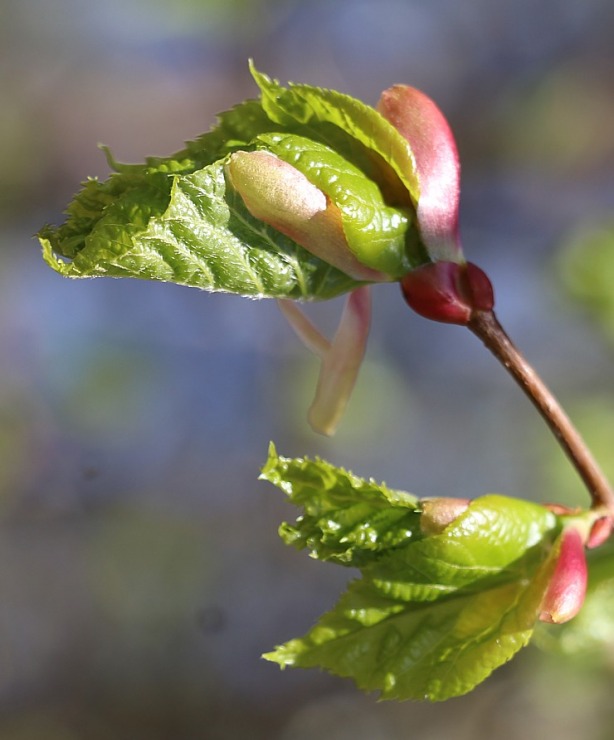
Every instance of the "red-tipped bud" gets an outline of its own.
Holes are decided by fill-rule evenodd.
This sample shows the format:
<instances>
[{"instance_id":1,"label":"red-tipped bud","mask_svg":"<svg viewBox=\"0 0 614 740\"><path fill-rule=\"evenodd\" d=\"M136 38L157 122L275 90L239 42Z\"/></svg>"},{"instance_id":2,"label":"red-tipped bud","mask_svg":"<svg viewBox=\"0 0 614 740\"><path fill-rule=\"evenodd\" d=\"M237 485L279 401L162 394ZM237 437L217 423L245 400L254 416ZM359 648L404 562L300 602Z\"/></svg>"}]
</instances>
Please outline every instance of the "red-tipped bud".
<instances>
[{"instance_id":1,"label":"red-tipped bud","mask_svg":"<svg viewBox=\"0 0 614 740\"><path fill-rule=\"evenodd\" d=\"M596 548L605 543L612 533L614 524L610 516L604 516L595 520L591 528L588 538L586 546L590 549Z\"/></svg>"},{"instance_id":2,"label":"red-tipped bud","mask_svg":"<svg viewBox=\"0 0 614 740\"><path fill-rule=\"evenodd\" d=\"M401 279L401 285L404 297L409 306L419 314L432 320L448 323L464 325L468 324L475 312L492 310L494 302L493 290L489 279L483 271L472 263L438 262L428 264L411 271Z\"/></svg>"},{"instance_id":3,"label":"red-tipped bud","mask_svg":"<svg viewBox=\"0 0 614 740\"><path fill-rule=\"evenodd\" d=\"M451 498L441 497L443 498L425 499L420 502L422 512L420 519L420 528L424 535L436 535L441 533L448 525L452 523L462 514L466 511L470 503L470 499Z\"/></svg>"},{"instance_id":4,"label":"red-tipped bud","mask_svg":"<svg viewBox=\"0 0 614 740\"><path fill-rule=\"evenodd\" d=\"M542 603L539 617L541 621L558 624L564 623L576 616L583 604L586 592L587 580L587 568L583 538L576 528L571 526L564 530L557 541L556 546L558 552L557 559L549 584Z\"/></svg>"},{"instance_id":5,"label":"red-tipped bud","mask_svg":"<svg viewBox=\"0 0 614 740\"><path fill-rule=\"evenodd\" d=\"M458 219L460 170L458 154L453 134L444 116L435 103L422 92L406 85L395 85L382 93L377 109L398 131L409 143L415 158L420 188L417 212L421 234L431 260L456 260L462 259L458 235Z\"/></svg>"}]
</instances>

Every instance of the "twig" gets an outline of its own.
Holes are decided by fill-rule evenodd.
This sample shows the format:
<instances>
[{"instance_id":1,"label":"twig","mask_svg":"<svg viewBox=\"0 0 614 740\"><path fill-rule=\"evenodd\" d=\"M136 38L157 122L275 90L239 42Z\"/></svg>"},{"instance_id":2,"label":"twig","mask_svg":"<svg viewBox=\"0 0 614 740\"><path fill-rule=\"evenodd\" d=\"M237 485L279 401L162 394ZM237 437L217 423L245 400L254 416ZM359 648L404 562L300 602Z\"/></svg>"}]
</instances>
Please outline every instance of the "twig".
<instances>
[{"instance_id":1,"label":"twig","mask_svg":"<svg viewBox=\"0 0 614 740\"><path fill-rule=\"evenodd\" d=\"M614 492L605 476L577 430L554 396L508 337L492 311L476 311L468 324L469 328L499 360L516 381L540 413L576 469L589 491L592 499L592 509L603 511L614 517Z\"/></svg>"}]
</instances>

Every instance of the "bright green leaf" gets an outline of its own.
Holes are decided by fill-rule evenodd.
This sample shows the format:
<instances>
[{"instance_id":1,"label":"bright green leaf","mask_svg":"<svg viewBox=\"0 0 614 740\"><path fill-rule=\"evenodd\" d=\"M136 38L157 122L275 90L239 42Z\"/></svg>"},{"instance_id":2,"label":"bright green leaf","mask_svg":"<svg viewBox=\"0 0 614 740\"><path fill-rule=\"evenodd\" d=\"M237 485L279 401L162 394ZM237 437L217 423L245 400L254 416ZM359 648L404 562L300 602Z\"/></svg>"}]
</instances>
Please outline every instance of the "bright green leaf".
<instances>
[{"instance_id":1,"label":"bright green leaf","mask_svg":"<svg viewBox=\"0 0 614 740\"><path fill-rule=\"evenodd\" d=\"M328 146L295 134L261 134L257 139L266 150L271 152L300 171L338 206L342 215L343 229L350 249L362 264L396 278L400 278L413 268L424 262L417 241L415 228L411 228L413 216L411 210L388 206L381 191L374 181L365 177L361 170Z\"/></svg>"},{"instance_id":2,"label":"bright green leaf","mask_svg":"<svg viewBox=\"0 0 614 740\"><path fill-rule=\"evenodd\" d=\"M405 187L415 206L419 198L419 185L415 159L408 143L375 109L350 96L335 91L302 84L292 84L286 89L264 74L259 72L251 65L252 74L262 93L262 107L271 119L290 130L298 126L297 132L310 138L313 132L315 139L328 143L324 137L331 124L362 144L368 151L378 155L396 174Z\"/></svg>"},{"instance_id":3,"label":"bright green leaf","mask_svg":"<svg viewBox=\"0 0 614 740\"><path fill-rule=\"evenodd\" d=\"M323 616L305 637L293 640L264 656L282 666L321 667L335 674L353 678L361 689L380 691L383 698L441 700L468 692L514 655L531 638L552 565L548 557L559 528L557 518L542 506L501 496L486 496L478 499L439 535L423 537L419 529L419 503L412 497L363 480L319 460L290 460L278 457L273 449L262 476L281 487L305 512L294 525L285 524L280 532L287 543L310 549L314 557L360 566L362 579L352 582L334 609ZM376 543L370 550L364 543Z\"/></svg>"},{"instance_id":4,"label":"bright green leaf","mask_svg":"<svg viewBox=\"0 0 614 740\"><path fill-rule=\"evenodd\" d=\"M253 297L329 298L357 286L357 282L307 252L291 240L252 217L232 189L227 188L222 160L189 175L141 174L122 173L113 175L107 183L90 182L71 206L71 219L59 229L48 227L40 233L46 260L55 270L68 277L134 277L171 282L212 291L227 291ZM58 258L55 253L73 259L69 263Z\"/></svg>"},{"instance_id":5,"label":"bright green leaf","mask_svg":"<svg viewBox=\"0 0 614 740\"><path fill-rule=\"evenodd\" d=\"M279 487L288 495L291 502L304 509L304 513L294 525L285 522L279 530L285 542L299 549L306 548L319 560L332 560L343 565L358 566L374 559L378 554L403 545L409 540L420 536L420 513L416 497L404 492L393 490L372 480L365 480L319 459L292 459L278 456L272 444L268 460L260 476Z\"/></svg>"},{"instance_id":6,"label":"bright green leaf","mask_svg":"<svg viewBox=\"0 0 614 740\"><path fill-rule=\"evenodd\" d=\"M249 100L220 115L216 126L175 154L166 158L150 157L142 164L127 165L116 162L108 151L106 156L115 173L105 182L90 180L67 208L67 222L59 227L46 226L39 235L46 261L60 274L74 278L99 276L128 277L171 282L212 291L226 291L248 296L302 299L327 299L356 288L360 283L318 259L284 235L253 218L224 178L223 166L232 152L263 146L260 136L298 134L313 140L312 148L328 146L331 158L347 165L336 188L330 175L328 181L342 209L346 234L356 246L356 255L369 267L373 254L389 276L400 277L412 267L427 261L414 224L414 206L418 195L415 164L407 142L375 110L347 96L306 86L294 86L287 92L260 73L253 72L262 90L262 100ZM356 197L349 197L347 187L356 188ZM279 90L278 105L273 103Z\"/></svg>"}]
</instances>

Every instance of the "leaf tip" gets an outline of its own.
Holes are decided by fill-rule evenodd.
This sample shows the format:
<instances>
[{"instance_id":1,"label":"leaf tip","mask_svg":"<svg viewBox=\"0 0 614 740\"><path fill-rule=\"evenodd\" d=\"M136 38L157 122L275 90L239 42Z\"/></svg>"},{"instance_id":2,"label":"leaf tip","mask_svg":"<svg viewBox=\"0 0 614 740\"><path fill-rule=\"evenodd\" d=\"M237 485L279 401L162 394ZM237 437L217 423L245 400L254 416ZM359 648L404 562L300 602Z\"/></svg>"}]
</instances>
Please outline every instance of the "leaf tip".
<instances>
[{"instance_id":1,"label":"leaf tip","mask_svg":"<svg viewBox=\"0 0 614 740\"><path fill-rule=\"evenodd\" d=\"M42 250L42 255L46 264L56 272L64 276L69 276L70 268L70 264L60 259L54 250L51 239L53 226L46 226L38 232L37 237Z\"/></svg>"},{"instance_id":2,"label":"leaf tip","mask_svg":"<svg viewBox=\"0 0 614 740\"><path fill-rule=\"evenodd\" d=\"M287 645L280 645L275 648L275 650L262 654L261 657L268 662L276 663L282 671L288 667L292 667L295 663L294 654L288 650Z\"/></svg>"},{"instance_id":3,"label":"leaf tip","mask_svg":"<svg viewBox=\"0 0 614 740\"><path fill-rule=\"evenodd\" d=\"M279 457L274 442L270 440L268 448L268 457L264 464L258 477L259 480L265 480L273 483L272 477L279 461Z\"/></svg>"},{"instance_id":4,"label":"leaf tip","mask_svg":"<svg viewBox=\"0 0 614 740\"><path fill-rule=\"evenodd\" d=\"M250 57L248 60L248 65L249 71L252 77L258 86L262 91L263 86L269 85L273 83L273 81L268 75L264 73L259 71L256 67L254 60Z\"/></svg>"},{"instance_id":5,"label":"leaf tip","mask_svg":"<svg viewBox=\"0 0 614 740\"><path fill-rule=\"evenodd\" d=\"M107 164L109 168L116 172L119 172L121 168L121 164L116 160L110 149L107 145L98 142L98 149L102 151L105 157Z\"/></svg>"}]
</instances>

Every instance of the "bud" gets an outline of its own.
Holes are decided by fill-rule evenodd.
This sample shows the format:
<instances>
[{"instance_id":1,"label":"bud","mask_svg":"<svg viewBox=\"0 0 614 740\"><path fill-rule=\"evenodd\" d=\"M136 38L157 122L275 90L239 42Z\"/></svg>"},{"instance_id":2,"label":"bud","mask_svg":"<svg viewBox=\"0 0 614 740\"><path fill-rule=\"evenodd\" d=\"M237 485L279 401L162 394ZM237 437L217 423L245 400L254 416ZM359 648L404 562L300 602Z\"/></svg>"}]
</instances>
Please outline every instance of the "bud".
<instances>
[{"instance_id":1,"label":"bud","mask_svg":"<svg viewBox=\"0 0 614 740\"><path fill-rule=\"evenodd\" d=\"M249 152L241 151L232 154L226 166L226 173L233 187L240 195L252 216L266 223L292 239L313 254L357 280L372 281L387 279L381 273L362 264L350 251L343 227L341 210L300 171L271 152L258 150Z\"/></svg>"},{"instance_id":2,"label":"bud","mask_svg":"<svg viewBox=\"0 0 614 740\"><path fill-rule=\"evenodd\" d=\"M377 106L378 112L395 127L409 143L415 159L420 191L417 207L417 214L420 233L430 258L434 261L446 261L461 262L463 258L458 235L458 218L460 187L460 167L458 153L453 134L445 117L432 100L415 88L404 85L396 85L383 92Z\"/></svg>"},{"instance_id":3,"label":"bud","mask_svg":"<svg viewBox=\"0 0 614 740\"><path fill-rule=\"evenodd\" d=\"M557 559L549 584L542 602L539 619L544 622L559 624L566 622L576 616L583 604L586 592L587 582L587 568L583 538L580 533L575 527L570 526L562 532L555 545L557 553Z\"/></svg>"},{"instance_id":4,"label":"bud","mask_svg":"<svg viewBox=\"0 0 614 740\"><path fill-rule=\"evenodd\" d=\"M595 520L591 527L586 545L588 549L593 549L600 546L606 542L612 533L613 527L613 522L611 516L602 516Z\"/></svg>"},{"instance_id":5,"label":"bud","mask_svg":"<svg viewBox=\"0 0 614 740\"><path fill-rule=\"evenodd\" d=\"M423 534L428 535L437 535L442 533L444 529L466 511L470 503L469 499L452 498L442 497L443 498L425 499L420 501L421 512L420 523L420 527Z\"/></svg>"},{"instance_id":6,"label":"bud","mask_svg":"<svg viewBox=\"0 0 614 740\"><path fill-rule=\"evenodd\" d=\"M460 243L458 217L460 193L460 167L458 153L453 134L445 117L432 100L416 89L405 85L395 85L382 93L377 109L408 142L414 155L420 191L417 204L417 214L420 236L431 262L410 271L401 281L403 293L409 306L422 316L433 320L462 325L468 324L476 311L492 311L494 299L491 283L483 271L472 263L465 263Z\"/></svg>"},{"instance_id":7,"label":"bud","mask_svg":"<svg viewBox=\"0 0 614 740\"><path fill-rule=\"evenodd\" d=\"M402 291L406 301L413 310L426 318L440 322L464 325L468 324L475 312L492 310L494 300L493 291L490 281L484 272L473 263L436 262L425 265L410 272L401 280Z\"/></svg>"}]
</instances>

